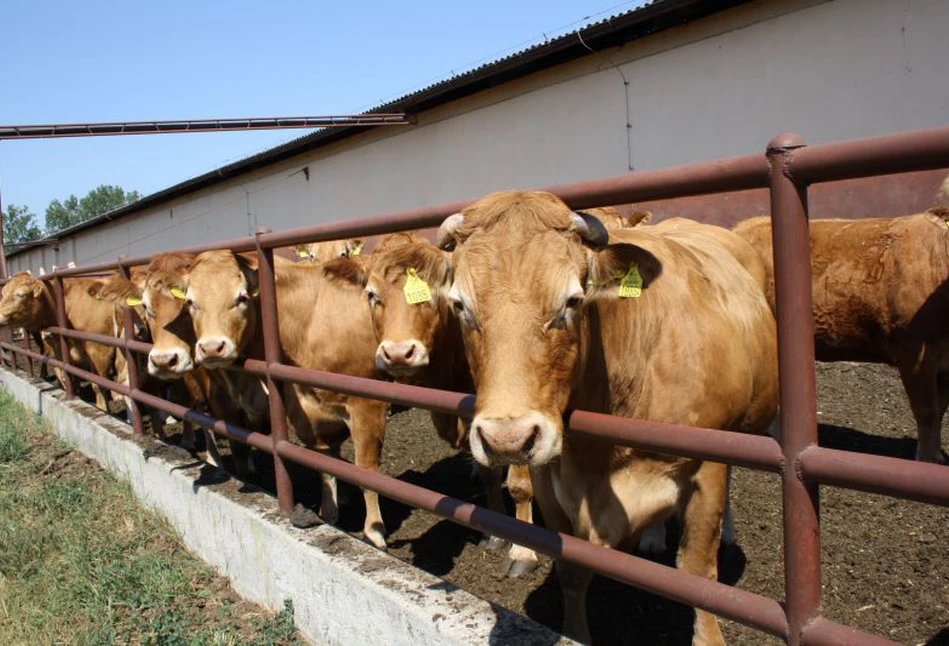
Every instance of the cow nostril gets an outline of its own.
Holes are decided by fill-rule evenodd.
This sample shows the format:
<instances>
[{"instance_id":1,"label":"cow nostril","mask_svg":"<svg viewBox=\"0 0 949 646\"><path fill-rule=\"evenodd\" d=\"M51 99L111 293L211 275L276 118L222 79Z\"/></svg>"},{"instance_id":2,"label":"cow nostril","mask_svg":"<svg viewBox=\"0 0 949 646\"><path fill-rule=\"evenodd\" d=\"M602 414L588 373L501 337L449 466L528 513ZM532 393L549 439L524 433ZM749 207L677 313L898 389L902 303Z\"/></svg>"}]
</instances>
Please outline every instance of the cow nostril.
<instances>
[{"instance_id":1,"label":"cow nostril","mask_svg":"<svg viewBox=\"0 0 949 646\"><path fill-rule=\"evenodd\" d=\"M540 426L535 424L532 427L530 436L527 439L522 446L522 452L526 454L531 452L535 444L537 438L540 432Z\"/></svg>"},{"instance_id":2,"label":"cow nostril","mask_svg":"<svg viewBox=\"0 0 949 646\"><path fill-rule=\"evenodd\" d=\"M176 366L178 362L178 358L177 354L176 354L171 355L171 356L167 362L168 367L174 367Z\"/></svg>"},{"instance_id":3,"label":"cow nostril","mask_svg":"<svg viewBox=\"0 0 949 646\"><path fill-rule=\"evenodd\" d=\"M405 354L405 359L410 359L414 354L415 348L415 344L411 344L408 350Z\"/></svg>"},{"instance_id":4,"label":"cow nostril","mask_svg":"<svg viewBox=\"0 0 949 646\"><path fill-rule=\"evenodd\" d=\"M482 449L485 455L491 455L492 453L491 447L484 437L483 428L479 425L475 425L473 428L473 433L479 438Z\"/></svg>"},{"instance_id":5,"label":"cow nostril","mask_svg":"<svg viewBox=\"0 0 949 646\"><path fill-rule=\"evenodd\" d=\"M386 349L385 345L383 345L379 348L381 348L381 352L386 362L391 362L391 358Z\"/></svg>"},{"instance_id":6,"label":"cow nostril","mask_svg":"<svg viewBox=\"0 0 949 646\"><path fill-rule=\"evenodd\" d=\"M225 343L226 342L222 341L217 345L216 349L216 353L219 355L223 355L224 353L225 347Z\"/></svg>"}]
</instances>

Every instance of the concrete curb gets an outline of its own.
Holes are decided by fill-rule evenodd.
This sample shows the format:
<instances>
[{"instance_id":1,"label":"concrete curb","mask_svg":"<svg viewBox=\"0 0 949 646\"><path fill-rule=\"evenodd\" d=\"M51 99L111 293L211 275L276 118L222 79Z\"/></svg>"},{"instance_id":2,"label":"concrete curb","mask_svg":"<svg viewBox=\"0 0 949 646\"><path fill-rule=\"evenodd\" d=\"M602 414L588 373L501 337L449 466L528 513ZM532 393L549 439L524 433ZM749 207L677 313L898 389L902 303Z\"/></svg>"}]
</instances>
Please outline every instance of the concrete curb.
<instances>
[{"instance_id":1,"label":"concrete curb","mask_svg":"<svg viewBox=\"0 0 949 646\"><path fill-rule=\"evenodd\" d=\"M127 426L79 400L66 401L60 389L0 368L0 385L24 405L46 418L60 437L130 484L142 503L166 517L180 534L187 547L230 579L236 591L247 599L279 611L287 597L294 603L296 626L307 639L320 644L530 644L544 645L573 643L532 620L495 605L379 551L341 531L326 525L298 531L279 515L275 499L264 492L230 479L220 482L209 476L210 468L176 447L164 447L146 459L142 449L156 444L150 438L136 438Z\"/></svg>"}]
</instances>

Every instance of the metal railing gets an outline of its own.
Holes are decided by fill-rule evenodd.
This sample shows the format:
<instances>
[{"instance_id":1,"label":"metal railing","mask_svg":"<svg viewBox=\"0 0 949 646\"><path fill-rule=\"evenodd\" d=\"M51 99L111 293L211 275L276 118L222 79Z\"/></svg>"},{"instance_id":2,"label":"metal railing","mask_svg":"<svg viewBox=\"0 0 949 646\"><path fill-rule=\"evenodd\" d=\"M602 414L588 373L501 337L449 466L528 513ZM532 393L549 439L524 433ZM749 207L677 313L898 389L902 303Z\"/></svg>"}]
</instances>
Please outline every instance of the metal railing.
<instances>
[{"instance_id":1,"label":"metal railing","mask_svg":"<svg viewBox=\"0 0 949 646\"><path fill-rule=\"evenodd\" d=\"M779 473L783 493L785 598L782 602L529 524L289 443L283 398L278 382L290 382L411 406L471 417L474 401L471 395L291 367L283 364L277 326L273 249L289 245L431 227L469 203L460 202L278 232L260 231L254 236L178 250L194 253L215 249L256 252L259 260L261 323L265 357L246 359L239 368L267 380L272 429L270 435L230 423L142 391L136 370L131 370L128 387L68 364L67 338L97 342L122 349L135 367L134 353L146 353L151 345L131 339L132 320L129 308L124 311L125 340L68 329L63 300L63 278L149 263L149 256L56 271L43 278L53 283L59 325L46 330L58 336L64 362L3 341L0 348L65 370L67 395L75 395L74 376L131 397L135 432L142 432L141 403L254 447L273 456L280 509L287 514L294 507L294 493L285 463L289 461L323 471L350 483L476 529L582 565L611 578L757 628L794 644L892 643L820 616L821 599L818 485L830 485L949 506L949 473L944 466L818 447L807 207L808 185L842 179L949 167L949 127L808 147L795 135L780 135L770 142L765 153L547 188L575 209L613 204L755 188L771 188L779 359L782 439L623 418L583 411L569 413L567 431L639 449L709 460Z\"/></svg>"}]
</instances>

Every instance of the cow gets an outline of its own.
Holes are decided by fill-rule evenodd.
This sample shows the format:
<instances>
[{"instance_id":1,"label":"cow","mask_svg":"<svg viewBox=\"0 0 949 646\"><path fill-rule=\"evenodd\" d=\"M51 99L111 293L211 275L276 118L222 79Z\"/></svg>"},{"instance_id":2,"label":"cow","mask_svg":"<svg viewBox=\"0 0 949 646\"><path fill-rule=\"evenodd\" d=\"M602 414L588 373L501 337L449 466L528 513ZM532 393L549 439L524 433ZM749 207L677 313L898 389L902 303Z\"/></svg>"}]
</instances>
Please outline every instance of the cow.
<instances>
[{"instance_id":1,"label":"cow","mask_svg":"<svg viewBox=\"0 0 949 646\"><path fill-rule=\"evenodd\" d=\"M477 395L469 440L473 456L481 465L529 464L536 498L547 526L611 548L634 549L644 528L678 513L682 530L676 565L686 572L715 579L728 472L726 465L616 446L564 432L563 415L573 409L725 430L762 434L776 414L778 394L775 320L760 289L727 250L707 236L695 236L685 231L663 234L644 227L608 231L593 217L572 211L554 195L542 192L507 191L486 196L443 222L436 236L439 247L453 250L453 282L448 294L460 323ZM558 559L557 570L564 594L565 634L589 642L585 596L592 572ZM696 645L724 643L715 615L696 609L693 641Z\"/></svg>"},{"instance_id":2,"label":"cow","mask_svg":"<svg viewBox=\"0 0 949 646\"><path fill-rule=\"evenodd\" d=\"M372 313L372 324L378 344L375 353L376 366L397 380L461 392L472 392L473 385L463 348L459 324L451 312L447 296L451 273L451 257L420 236L409 233L396 233L383 238L367 261L366 270L352 272L366 292ZM521 465L508 470L507 488L515 504L517 519L532 523L532 491L529 470ZM432 411L432 421L440 437L457 450L467 445L467 427L456 417ZM518 576L532 570L538 562L535 552L526 547L513 544L508 554L506 570L510 576ZM482 478L487 486L489 508L504 514L500 470L482 468ZM417 300L405 292L419 281L425 282L426 290ZM491 549L499 548L504 543L492 537L485 540L484 545Z\"/></svg>"},{"instance_id":3,"label":"cow","mask_svg":"<svg viewBox=\"0 0 949 646\"><path fill-rule=\"evenodd\" d=\"M815 333L815 357L822 361L856 361L888 364L898 369L916 423L918 436L916 460L944 463L940 440L941 422L949 402L949 333L947 329L949 285L949 208L935 207L926 212L902 217L855 220L829 219L812 220L809 225L812 274L812 297ZM733 230L758 251L767 271L766 291L769 304L775 306L771 219L764 215L739 222Z\"/></svg>"},{"instance_id":4,"label":"cow","mask_svg":"<svg viewBox=\"0 0 949 646\"><path fill-rule=\"evenodd\" d=\"M29 333L36 333L45 328L57 325L55 301L52 290L46 282L34 277L28 272L18 272L4 285L0 297L0 324L23 328ZM101 278L76 277L63 279L66 321L75 330L107 335L113 335L113 306L95 295L104 282ZM100 376L110 378L115 374L114 356L115 348L98 343L67 339L71 362L75 366L95 373ZM107 400L102 388L91 383L97 406L100 410L108 411ZM47 352L62 360L58 340L49 340L44 343ZM56 373L61 383L65 382L65 374L57 368ZM112 398L119 397L114 393L110 393Z\"/></svg>"},{"instance_id":5,"label":"cow","mask_svg":"<svg viewBox=\"0 0 949 646\"><path fill-rule=\"evenodd\" d=\"M319 264L341 257L352 257L357 256L362 252L363 242L358 239L337 240L296 245L294 249L299 257L306 261Z\"/></svg>"},{"instance_id":6,"label":"cow","mask_svg":"<svg viewBox=\"0 0 949 646\"><path fill-rule=\"evenodd\" d=\"M277 308L280 346L286 363L309 369L337 372L362 377L380 377L374 361L376 345L366 297L351 275L353 260L339 259L318 265L306 263L275 263ZM263 357L260 321L256 256L246 257L224 251L204 252L195 259L187 278L186 301L196 333L195 361L213 368L229 366L242 356ZM289 383L283 388L292 439L304 445L338 457L340 446L348 434L353 438L356 465L378 471L388 405L382 402ZM364 490L366 517L363 530L366 540L385 550L384 526L376 492ZM335 478L323 473L321 515L326 522L335 523L338 515Z\"/></svg>"}]
</instances>

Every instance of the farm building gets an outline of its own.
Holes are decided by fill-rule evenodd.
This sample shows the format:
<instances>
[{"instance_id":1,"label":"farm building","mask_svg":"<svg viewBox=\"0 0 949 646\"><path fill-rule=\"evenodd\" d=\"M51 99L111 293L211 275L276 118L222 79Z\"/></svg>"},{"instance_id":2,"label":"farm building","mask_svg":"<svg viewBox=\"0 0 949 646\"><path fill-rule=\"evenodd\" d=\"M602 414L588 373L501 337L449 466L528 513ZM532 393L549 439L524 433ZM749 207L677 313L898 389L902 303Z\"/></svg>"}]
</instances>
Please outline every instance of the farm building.
<instances>
[{"instance_id":1,"label":"farm building","mask_svg":"<svg viewBox=\"0 0 949 646\"><path fill-rule=\"evenodd\" d=\"M318 131L182 183L18 251L9 258L9 271L111 260L121 254L138 255L180 247L182 239L197 244L249 234L261 225L277 230L307 224L346 219L478 196L497 189L539 187L760 151L777 132L795 131L811 144L943 125L949 111L948 42L949 4L936 0L704 0L659 0L441 82L377 108L379 112L405 111L415 118L414 126ZM813 215L897 215L930 207L943 173L935 172L820 187L811 194ZM767 210L766 193L649 206L660 216L683 211L728 221Z\"/></svg>"}]
</instances>

